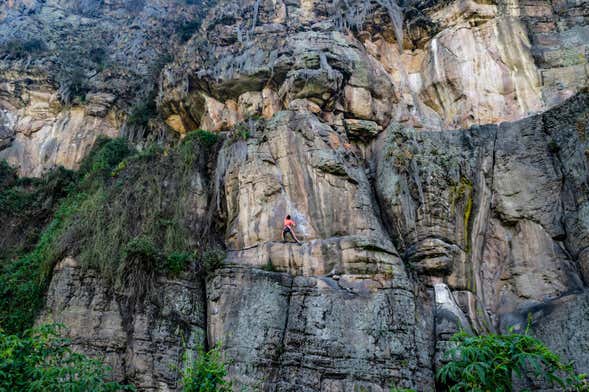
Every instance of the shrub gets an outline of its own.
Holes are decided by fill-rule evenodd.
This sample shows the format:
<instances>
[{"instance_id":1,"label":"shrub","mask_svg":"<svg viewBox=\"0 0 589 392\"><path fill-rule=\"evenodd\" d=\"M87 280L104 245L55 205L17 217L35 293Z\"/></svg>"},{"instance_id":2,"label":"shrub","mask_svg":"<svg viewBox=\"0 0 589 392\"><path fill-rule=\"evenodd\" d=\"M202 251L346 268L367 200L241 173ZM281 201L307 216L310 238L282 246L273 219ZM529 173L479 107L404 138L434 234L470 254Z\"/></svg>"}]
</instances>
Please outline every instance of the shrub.
<instances>
[{"instance_id":1,"label":"shrub","mask_svg":"<svg viewBox=\"0 0 589 392\"><path fill-rule=\"evenodd\" d=\"M86 95L90 89L85 67L81 64L75 61L67 63L63 60L62 68L56 73L56 80L58 84L58 92L60 99L66 106L74 103L81 103L85 101Z\"/></svg>"},{"instance_id":2,"label":"shrub","mask_svg":"<svg viewBox=\"0 0 589 392\"><path fill-rule=\"evenodd\" d=\"M126 140L121 138L109 139L105 137L99 136L95 142L94 146L86 158L81 164L79 172L81 176L90 175L98 175L105 178L112 174L113 172L123 160L129 156L134 152Z\"/></svg>"},{"instance_id":3,"label":"shrub","mask_svg":"<svg viewBox=\"0 0 589 392\"><path fill-rule=\"evenodd\" d=\"M148 260L151 265L156 266L160 257L156 248L149 238L139 236L130 241L126 246L124 250L123 257L126 260L139 259Z\"/></svg>"},{"instance_id":4,"label":"shrub","mask_svg":"<svg viewBox=\"0 0 589 392\"><path fill-rule=\"evenodd\" d=\"M185 136L182 140L178 148L178 151L185 166L190 169L194 163L199 161L198 151L210 152L212 147L217 143L218 135L208 131L199 129L188 133ZM208 157L200 157L205 159ZM203 162L203 159L199 160Z\"/></svg>"},{"instance_id":5,"label":"shrub","mask_svg":"<svg viewBox=\"0 0 589 392\"><path fill-rule=\"evenodd\" d=\"M10 249L5 250L0 238L0 327L11 333L21 332L32 325L43 302L43 297L55 264L67 254L75 257L82 267L94 269L107 281L116 287L127 290L130 300L142 299L160 273L178 274L194 261L193 248L199 244L208 243L210 224L186 213L194 207L195 170L203 170L209 158L203 145L213 146L216 135L204 131L196 133L189 139L196 148L191 150L191 156L200 157L197 167L183 162L177 151L168 154L152 148L140 154L134 153L125 140L99 138L76 174L69 172L70 180L60 180L61 176L49 177L45 180L15 180L19 188L8 198L14 197L10 204L22 203L28 209L46 208L46 204L59 206L49 208L29 243L24 238L18 241L18 249L9 241ZM213 269L222 264L224 255L221 250L206 253L206 258ZM49 198L36 196L25 200L37 187L55 188Z\"/></svg>"},{"instance_id":6,"label":"shrub","mask_svg":"<svg viewBox=\"0 0 589 392\"><path fill-rule=\"evenodd\" d=\"M0 327L9 333L21 332L32 325L43 302L43 296L48 284L54 264L64 256L66 248L71 247L75 241L65 235L72 224L72 220L86 204L89 197L88 188L92 188L98 174L109 173L122 157L126 156L130 151L125 142L118 139L113 140L99 139L94 148L82 165L83 179L70 171L60 168L49 173L42 179L18 179L13 186L0 193L0 214L7 214L12 217L16 214L25 214L30 210L38 219L41 209L48 209L46 220L51 219L46 228L37 229L43 234L33 233L33 246L27 245L25 251L14 255L12 251L6 251L6 257L0 264ZM54 214L53 204L59 205ZM5 252L1 252L0 256L4 257Z\"/></svg>"},{"instance_id":7,"label":"shrub","mask_svg":"<svg viewBox=\"0 0 589 392\"><path fill-rule=\"evenodd\" d=\"M449 387L450 392L467 391L477 392L496 391L512 391L512 376L519 378L526 375L533 375L537 380L557 384L565 390L585 390L584 375L575 375L572 363L563 363L557 355L553 353L540 341L526 334L511 333L504 335L488 334L490 335L472 336L462 332L453 335L452 341L457 345L448 351L447 356L448 363L438 370L437 375L438 380Z\"/></svg>"},{"instance_id":8,"label":"shrub","mask_svg":"<svg viewBox=\"0 0 589 392\"><path fill-rule=\"evenodd\" d=\"M181 372L181 385L184 392L232 392L232 384L225 379L227 375L226 363L223 361L219 345L207 352L202 347L198 349L196 358L192 351L185 350L183 357L184 367Z\"/></svg>"},{"instance_id":9,"label":"shrub","mask_svg":"<svg viewBox=\"0 0 589 392\"><path fill-rule=\"evenodd\" d=\"M157 114L157 110L156 105L154 100L149 99L146 101L137 103L132 109L127 120L127 124L131 126L142 127L147 127L149 120Z\"/></svg>"},{"instance_id":10,"label":"shrub","mask_svg":"<svg viewBox=\"0 0 589 392\"><path fill-rule=\"evenodd\" d=\"M241 140L246 140L250 138L250 128L247 124L242 122L236 125L233 130L230 137L231 137L231 141L234 142Z\"/></svg>"},{"instance_id":11,"label":"shrub","mask_svg":"<svg viewBox=\"0 0 589 392\"><path fill-rule=\"evenodd\" d=\"M112 178L113 177L116 177L123 171L127 168L128 161L126 160L122 160L111 173Z\"/></svg>"},{"instance_id":12,"label":"shrub","mask_svg":"<svg viewBox=\"0 0 589 392\"><path fill-rule=\"evenodd\" d=\"M224 259L226 258L226 252L219 248L215 248L205 251L202 256L202 263L204 267L206 273L211 273L223 266Z\"/></svg>"},{"instance_id":13,"label":"shrub","mask_svg":"<svg viewBox=\"0 0 589 392\"><path fill-rule=\"evenodd\" d=\"M153 243L149 238L142 236L138 236L128 242L123 251L123 259L119 267L120 286L128 290L130 295L142 300L147 293L150 292L157 275L159 268L161 256Z\"/></svg>"},{"instance_id":14,"label":"shrub","mask_svg":"<svg viewBox=\"0 0 589 392\"><path fill-rule=\"evenodd\" d=\"M112 370L98 361L81 354L73 352L68 346L71 342L58 336L61 328L57 325L42 325L24 332L22 337L15 335L8 335L0 330L0 391L61 392L102 392L127 391L136 390L133 386L120 384L116 382L106 381Z\"/></svg>"},{"instance_id":15,"label":"shrub","mask_svg":"<svg viewBox=\"0 0 589 392\"><path fill-rule=\"evenodd\" d=\"M187 269L187 268L193 260L193 254L186 252L174 252L167 256L166 261L166 269L169 274L173 276L177 276L182 272Z\"/></svg>"},{"instance_id":16,"label":"shrub","mask_svg":"<svg viewBox=\"0 0 589 392\"><path fill-rule=\"evenodd\" d=\"M74 172L60 167L45 174L41 179L31 178L18 178L10 172L5 175L3 175L0 163L0 185L5 185L0 187L0 213L6 213L14 215L20 215L37 212L44 209L46 205L51 204L67 195L71 189L71 186L75 179ZM3 176L6 181L1 181Z\"/></svg>"},{"instance_id":17,"label":"shrub","mask_svg":"<svg viewBox=\"0 0 589 392\"><path fill-rule=\"evenodd\" d=\"M187 133L182 142L184 145L191 144L195 143L208 149L215 145L219 138L218 134L216 133L200 129Z\"/></svg>"},{"instance_id":18,"label":"shrub","mask_svg":"<svg viewBox=\"0 0 589 392\"><path fill-rule=\"evenodd\" d=\"M39 310L43 304L43 295L47 286L54 263L62 257L64 249L58 245L58 239L62 232L67 220L77 208L79 197L73 197L67 202L62 203L51 222L43 232L35 247L31 252L11 260L7 260L0 265L0 327L11 333L21 332L32 325Z\"/></svg>"},{"instance_id":19,"label":"shrub","mask_svg":"<svg viewBox=\"0 0 589 392\"><path fill-rule=\"evenodd\" d=\"M32 325L39 310L43 304L43 295L45 286L40 277L38 260L31 256L18 258L9 262L3 262L0 268L0 326L10 333L17 333Z\"/></svg>"}]
</instances>

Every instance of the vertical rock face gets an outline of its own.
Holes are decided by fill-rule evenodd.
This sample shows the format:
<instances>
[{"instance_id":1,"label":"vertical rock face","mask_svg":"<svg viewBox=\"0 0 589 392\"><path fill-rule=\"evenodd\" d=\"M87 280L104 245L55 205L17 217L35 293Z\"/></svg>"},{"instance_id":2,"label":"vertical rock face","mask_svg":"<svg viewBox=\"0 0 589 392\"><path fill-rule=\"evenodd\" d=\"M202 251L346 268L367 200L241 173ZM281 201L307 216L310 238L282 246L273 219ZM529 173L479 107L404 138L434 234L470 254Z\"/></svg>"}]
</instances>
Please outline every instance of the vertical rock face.
<instances>
[{"instance_id":1,"label":"vertical rock face","mask_svg":"<svg viewBox=\"0 0 589 392\"><path fill-rule=\"evenodd\" d=\"M204 23L204 29L188 43L183 54L163 74L160 107L169 124L180 132L204 124L215 129L231 127L235 121L253 114L241 105L242 97L258 94L264 89L279 96L281 108L301 107L301 99L309 101L304 108L350 119L372 121L385 128L391 120L428 129L456 129L474 125L517 120L562 102L585 84L587 78L584 36L588 34L584 6L562 6L548 7L542 2L482 4L473 1L433 2L408 2L402 12L390 1L317 2L277 2L251 0L237 5L229 1L213 7ZM398 18L404 18L404 30L398 30ZM258 99L267 105L273 100ZM203 54L193 57L195 50Z\"/></svg>"},{"instance_id":2,"label":"vertical rock face","mask_svg":"<svg viewBox=\"0 0 589 392\"><path fill-rule=\"evenodd\" d=\"M205 337L205 302L202 283L197 280L172 280L160 279L154 286L149 300L140 301L115 293L108 283L95 273L81 270L77 262L71 258L67 258L56 266L52 282L48 290L46 308L40 318L40 322L57 322L67 326L74 348L102 359L113 368L113 377L132 383L140 390L157 390L162 391L175 390L177 383L177 369L181 364L181 355L185 349L193 349L203 344Z\"/></svg>"},{"instance_id":3,"label":"vertical rock face","mask_svg":"<svg viewBox=\"0 0 589 392\"><path fill-rule=\"evenodd\" d=\"M589 99L586 90L587 5L582 3L508 2L406 2L401 10L393 1L211 1L202 25L162 71L157 92L157 110L172 132L184 134L198 127L223 132L223 142L210 165L214 181L193 195L199 213L187 209L181 214L220 217L215 236L223 242L228 255L221 267L209 275L175 280L159 279L151 296L136 302L114 289L95 272L78 268L75 251L55 269L43 317L69 324L76 348L101 355L118 370L117 377L136 383L143 390L177 390L177 373L167 366L181 363L182 335L190 345L223 343L226 357L233 359L229 372L237 387L274 391L388 391L392 385L433 391L435 373L451 335L462 327L476 333L524 327L531 313L533 331L569 359L575 359L578 371L589 371L585 340L589 270L589 238L587 146ZM135 84L118 85L102 71L83 102L65 106L61 92L47 76L51 69L22 72L23 62L10 60L0 83L0 155L19 165L22 173L37 174L50 164L75 165L97 133L116 134L121 126L120 108ZM127 18L133 21L108 54L127 66L132 55L141 52L136 73L145 77L169 31L159 16L181 21L194 5L163 2L101 2L101 8L82 1L72 23L107 21L111 28ZM13 17L26 12L44 21L75 6L67 2L13 2L0 6L1 30L29 19ZM282 219L292 214L302 245L281 242Z\"/></svg>"},{"instance_id":4,"label":"vertical rock face","mask_svg":"<svg viewBox=\"0 0 589 392\"><path fill-rule=\"evenodd\" d=\"M579 250L585 247L579 224L583 219L584 191L577 190L587 181L586 159L582 154L585 149L586 115L589 107L586 95L580 95L555 110L514 123L475 128L457 133L434 133L391 130L388 145L391 149L378 150L376 187L381 205L391 222L395 222L393 233L402 256L426 283L445 283L453 290L455 299L471 324L485 325L488 316L492 322L490 326L504 331L510 326L525 327L528 312L535 314L534 325L541 331L549 330L557 322L551 310L560 305L584 301L584 260ZM581 359L583 354L571 346L566 346L573 357ZM586 359L577 362L583 369ZM579 312L586 313L581 304Z\"/></svg>"},{"instance_id":5,"label":"vertical rock face","mask_svg":"<svg viewBox=\"0 0 589 392\"><path fill-rule=\"evenodd\" d=\"M0 3L0 159L5 159L18 169L21 175L38 176L48 169L59 165L75 169L98 135L117 136L125 124L126 114L148 98L160 68L183 38L178 38L191 23L197 23L201 9L201 2L136 0L130 1L69 0L29 1L16 0Z\"/></svg>"}]
</instances>

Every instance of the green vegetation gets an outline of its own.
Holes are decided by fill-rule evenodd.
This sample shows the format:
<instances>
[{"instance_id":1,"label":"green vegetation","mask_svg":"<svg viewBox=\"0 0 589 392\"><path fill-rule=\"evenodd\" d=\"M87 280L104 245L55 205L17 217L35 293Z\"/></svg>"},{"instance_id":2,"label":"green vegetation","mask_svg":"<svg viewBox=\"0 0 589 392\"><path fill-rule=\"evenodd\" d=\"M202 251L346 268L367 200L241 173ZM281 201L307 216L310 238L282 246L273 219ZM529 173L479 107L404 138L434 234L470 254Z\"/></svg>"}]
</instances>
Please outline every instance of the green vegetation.
<instances>
[{"instance_id":1,"label":"green vegetation","mask_svg":"<svg viewBox=\"0 0 589 392\"><path fill-rule=\"evenodd\" d=\"M450 188L450 204L451 214L455 214L456 207L461 200L464 204L464 212L463 219L464 229L463 233L467 254L470 250L470 246L469 223L472 211L473 203L473 186L471 181L465 177L461 177L460 182L454 186Z\"/></svg>"},{"instance_id":2,"label":"green vegetation","mask_svg":"<svg viewBox=\"0 0 589 392\"><path fill-rule=\"evenodd\" d=\"M0 238L0 327L9 333L19 332L32 325L35 316L41 304L41 299L46 286L46 273L42 267L44 260L54 257L59 257L60 248L54 245L58 234L64 223L64 219L72 210L72 203L59 205L71 190L76 177L73 172L60 168L39 179L17 179L4 164L0 164L2 178L5 185L0 193L0 219L5 224L3 234Z\"/></svg>"},{"instance_id":3,"label":"green vegetation","mask_svg":"<svg viewBox=\"0 0 589 392\"><path fill-rule=\"evenodd\" d=\"M165 258L165 268L171 276L177 276L184 271L193 263L195 259L194 255L188 252L173 252Z\"/></svg>"},{"instance_id":4,"label":"green vegetation","mask_svg":"<svg viewBox=\"0 0 589 392\"><path fill-rule=\"evenodd\" d=\"M202 263L204 267L206 273L211 273L223 266L223 263L226 257L226 253L221 249L216 248L205 251L202 256Z\"/></svg>"},{"instance_id":5,"label":"green vegetation","mask_svg":"<svg viewBox=\"0 0 589 392\"><path fill-rule=\"evenodd\" d=\"M118 280L117 285L120 289L125 290L133 297L139 299L140 301L144 299L146 294L152 290L156 277L160 269L160 264L161 256L153 242L148 237L138 236L127 243L123 249L122 256L117 275Z\"/></svg>"},{"instance_id":6,"label":"green vegetation","mask_svg":"<svg viewBox=\"0 0 589 392\"><path fill-rule=\"evenodd\" d=\"M200 129L186 133L181 145L185 147L187 146L192 148L196 145L200 145L207 149L211 148L216 144L219 139L219 137L217 133L212 132Z\"/></svg>"},{"instance_id":7,"label":"green vegetation","mask_svg":"<svg viewBox=\"0 0 589 392\"><path fill-rule=\"evenodd\" d=\"M91 171L93 177L101 177L99 181L95 181L88 185L87 195L70 223L67 232L62 237L75 252L77 258L83 266L95 269L112 282L124 286L130 283L129 279L136 279L125 275L126 271L131 272L138 258L128 256L142 251L146 252L140 269L147 277L171 267L166 272L177 275L182 265L186 266L188 258L179 254L192 254L198 246L197 242L202 224L185 212L193 208L193 175L209 157L202 154L208 144L197 137L184 142L177 149L166 154L155 148L151 148L120 161L106 159L107 164L102 176L96 174L96 166Z\"/></svg>"},{"instance_id":8,"label":"green vegetation","mask_svg":"<svg viewBox=\"0 0 589 392\"><path fill-rule=\"evenodd\" d=\"M112 169L116 167L134 152L129 146L127 142L123 139L111 139L99 137L96 141L93 148L80 166L79 173L82 176L102 176L103 180L107 178Z\"/></svg>"},{"instance_id":9,"label":"green vegetation","mask_svg":"<svg viewBox=\"0 0 589 392\"><path fill-rule=\"evenodd\" d=\"M61 101L66 105L79 104L85 102L87 93L90 91L90 87L87 75L87 65L83 63L83 59L87 59L79 53L75 54L68 52L63 52L60 57L59 67L55 74L55 78L58 85L58 93Z\"/></svg>"},{"instance_id":10,"label":"green vegetation","mask_svg":"<svg viewBox=\"0 0 589 392\"><path fill-rule=\"evenodd\" d=\"M142 127L147 127L149 120L157 115L157 109L155 101L155 96L150 96L144 101L138 102L132 109L127 120L127 124L131 126Z\"/></svg>"},{"instance_id":11,"label":"green vegetation","mask_svg":"<svg viewBox=\"0 0 589 392\"><path fill-rule=\"evenodd\" d=\"M57 392L100 392L135 391L135 387L128 385L122 385L116 382L107 381L111 374L111 369L96 360L72 351L69 347L71 342L58 336L62 328L57 325L43 325L37 328L26 330L22 336L9 335L0 330L0 391Z\"/></svg>"},{"instance_id":12,"label":"green vegetation","mask_svg":"<svg viewBox=\"0 0 589 392\"><path fill-rule=\"evenodd\" d=\"M164 152L155 146L137 154L123 139L98 139L77 173L60 169L52 172L42 179L17 179L13 170L4 162L0 163L0 182L7 185L0 193L0 218L13 223L14 233L0 239L0 325L7 333L19 333L31 326L42 304L42 299L55 264L67 255L74 256L84 268L96 269L109 283L137 298L145 295L158 274L178 275L197 262L207 262L213 268L223 262L224 252L214 247L208 236L210 223L203 221L202 216L186 213L202 206L195 205L195 187L205 186L194 182L194 174L205 175L212 148L217 141L217 135L200 130L188 135L178 148ZM212 250L200 254L207 247ZM32 216L28 211L36 211Z\"/></svg>"},{"instance_id":13,"label":"green vegetation","mask_svg":"<svg viewBox=\"0 0 589 392\"><path fill-rule=\"evenodd\" d=\"M217 346L207 352L201 347L195 357L192 351L185 350L183 360L185 366L181 371L181 383L184 392L228 392L232 391L232 386L231 382L226 380L227 372L227 363L223 361L220 347Z\"/></svg>"},{"instance_id":14,"label":"green vegetation","mask_svg":"<svg viewBox=\"0 0 589 392\"><path fill-rule=\"evenodd\" d=\"M86 100L86 96L94 87L93 79L97 73L101 72L111 65L111 76L117 72L109 62L108 48L100 46L100 42L90 37L83 34L70 34L65 41L59 43L59 45L52 53L56 62L52 65L54 69L52 73L57 83L60 100L67 105L84 103Z\"/></svg>"},{"instance_id":15,"label":"green vegetation","mask_svg":"<svg viewBox=\"0 0 589 392\"><path fill-rule=\"evenodd\" d=\"M576 375L572 363L564 363L541 342L537 339L529 335L525 334L510 333L505 335L492 334L477 336L472 336L462 332L455 334L452 340L457 345L446 354L449 362L440 369L437 374L438 380L448 387L451 392L467 391L474 392L483 392L492 391L503 392L512 391L512 380L514 375L518 378L531 375L534 379L558 385L562 390L577 391L589 391L584 375Z\"/></svg>"},{"instance_id":16,"label":"green vegetation","mask_svg":"<svg viewBox=\"0 0 589 392\"><path fill-rule=\"evenodd\" d=\"M15 171L4 161L0 161L0 166L0 204L0 213L22 215L32 210L41 210L47 202L47 198L56 199L64 197L67 193L75 180L75 173L60 167L48 173L40 179L32 178L17 178Z\"/></svg>"},{"instance_id":17,"label":"green vegetation","mask_svg":"<svg viewBox=\"0 0 589 392\"><path fill-rule=\"evenodd\" d=\"M242 140L247 140L250 136L250 130L247 124L242 122L237 125L236 126L233 131L232 135L232 139L233 141Z\"/></svg>"}]
</instances>

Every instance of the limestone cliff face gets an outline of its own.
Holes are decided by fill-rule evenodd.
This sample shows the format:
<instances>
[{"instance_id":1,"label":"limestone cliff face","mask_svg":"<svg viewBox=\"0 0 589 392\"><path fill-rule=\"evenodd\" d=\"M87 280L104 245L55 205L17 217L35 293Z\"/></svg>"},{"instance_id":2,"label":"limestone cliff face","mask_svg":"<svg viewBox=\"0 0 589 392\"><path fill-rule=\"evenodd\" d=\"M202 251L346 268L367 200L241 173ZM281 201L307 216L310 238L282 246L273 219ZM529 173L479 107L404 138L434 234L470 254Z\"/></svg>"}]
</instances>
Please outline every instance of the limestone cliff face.
<instances>
[{"instance_id":1,"label":"limestone cliff face","mask_svg":"<svg viewBox=\"0 0 589 392\"><path fill-rule=\"evenodd\" d=\"M98 135L116 136L120 133L131 135L142 131L125 127L127 115L150 95L160 68L180 45L184 28L200 19L201 2L136 0L130 1L11 0L0 4L0 158L7 160L18 169L21 175L38 176L46 170L59 165L75 169Z\"/></svg>"},{"instance_id":2,"label":"limestone cliff face","mask_svg":"<svg viewBox=\"0 0 589 392\"><path fill-rule=\"evenodd\" d=\"M223 267L207 277L187 276L177 280L159 279L150 300L130 308L123 293L115 292L96 272L80 270L74 250L55 270L43 316L70 325L73 339L80 349L105 355L122 379L134 382L143 390L176 390L178 381L168 364L179 364L183 335L191 344L224 342L226 355L234 360L229 373L237 386L267 391L387 391L391 385L426 391L435 389L434 373L451 334L461 327L474 332L502 331L510 327L523 328L530 313L533 331L553 348L575 362L579 371L589 372L587 284L589 277L588 165L589 97L586 92L589 7L579 2L405 2L402 7L391 1L255 1L217 1L200 8L207 11L201 27L160 73L156 107L171 133L182 134L199 127L225 134L211 167L211 185L194 195L203 221L207 212L220 219L216 234L228 251ZM73 166L98 133L117 133L119 100L98 93L79 105L63 106L51 84L30 69L28 90L15 87L25 71L16 70L0 92L2 154L21 166L22 173L38 173L50 162ZM280 242L281 219L293 214L303 246ZM151 3L137 12L142 17L164 5ZM109 11L93 17L99 19L116 9L116 4L104 3ZM193 184L209 183L194 172ZM18 101L15 90L32 99ZM5 5L4 16L17 11ZM69 128L57 127L60 117ZM39 157L35 151L51 151Z\"/></svg>"},{"instance_id":3,"label":"limestone cliff face","mask_svg":"<svg viewBox=\"0 0 589 392\"><path fill-rule=\"evenodd\" d=\"M221 129L254 114L270 117L276 110L301 108L320 113L326 121L355 132L374 132L387 126L392 121L427 129L454 129L483 124L517 120L555 105L574 94L587 79L584 36L587 32L584 7L566 3L548 5L544 2L513 3L504 1L493 3L469 1L435 2L407 2L403 10L393 1L303 1L291 3L253 0L238 3L224 1L210 11L201 32L190 41L176 61L163 72L160 106L170 125L180 132L201 125L206 128Z\"/></svg>"}]
</instances>

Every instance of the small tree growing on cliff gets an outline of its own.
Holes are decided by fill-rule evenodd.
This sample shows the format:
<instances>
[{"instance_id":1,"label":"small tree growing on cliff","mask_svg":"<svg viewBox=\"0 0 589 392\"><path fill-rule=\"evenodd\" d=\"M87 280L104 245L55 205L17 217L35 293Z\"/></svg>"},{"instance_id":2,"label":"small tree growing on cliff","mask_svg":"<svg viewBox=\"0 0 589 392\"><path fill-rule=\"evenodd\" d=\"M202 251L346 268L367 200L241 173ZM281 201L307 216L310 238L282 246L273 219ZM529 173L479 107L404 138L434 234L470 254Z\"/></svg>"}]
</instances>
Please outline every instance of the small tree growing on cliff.
<instances>
[{"instance_id":1,"label":"small tree growing on cliff","mask_svg":"<svg viewBox=\"0 0 589 392\"><path fill-rule=\"evenodd\" d=\"M512 391L512 375L521 378L529 375L535 380L546 382L559 385L563 390L574 391L589 391L584 375L576 375L572 363L563 363L559 357L548 349L541 341L527 334L527 329L525 334L510 333L503 335L492 334L477 336L472 336L462 332L455 334L451 340L457 345L448 351L447 356L448 363L437 372L437 379L449 388L450 392L485 392L490 391L505 392Z\"/></svg>"},{"instance_id":2,"label":"small tree growing on cliff","mask_svg":"<svg viewBox=\"0 0 589 392\"><path fill-rule=\"evenodd\" d=\"M197 350L196 357L194 352L186 350L183 357L184 367L181 371L181 383L183 392L232 392L232 383L226 380L227 374L227 363L223 361L220 347L216 346L207 352L202 347Z\"/></svg>"}]
</instances>

